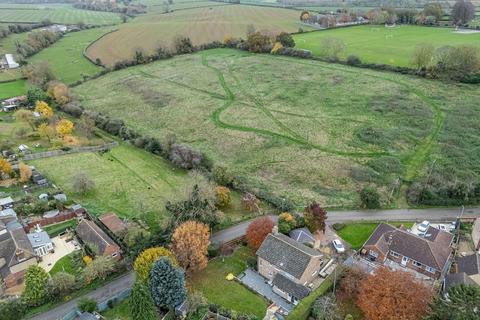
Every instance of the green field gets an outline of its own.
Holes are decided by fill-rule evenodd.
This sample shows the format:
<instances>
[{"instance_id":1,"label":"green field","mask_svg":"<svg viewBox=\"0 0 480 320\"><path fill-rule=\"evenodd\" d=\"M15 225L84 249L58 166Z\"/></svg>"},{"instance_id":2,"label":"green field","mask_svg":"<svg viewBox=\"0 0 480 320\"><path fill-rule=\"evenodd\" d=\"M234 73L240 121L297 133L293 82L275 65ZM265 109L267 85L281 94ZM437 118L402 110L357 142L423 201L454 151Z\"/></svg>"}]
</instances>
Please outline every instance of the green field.
<instances>
[{"instance_id":1,"label":"green field","mask_svg":"<svg viewBox=\"0 0 480 320\"><path fill-rule=\"evenodd\" d=\"M81 85L74 90L86 107L124 120L128 125L142 133L163 139L168 133L175 133L177 138L204 152L214 163L226 165L235 174L245 179L252 188L265 189L278 196L291 198L300 206L311 200L317 200L328 206L349 207L358 205L357 189L366 184L375 184L384 196L389 194L398 178L408 181L414 181L426 173L431 163L435 159L436 170L449 177L469 175L470 179L480 174L477 158L480 152L477 131L480 127L480 87L451 84L312 61L266 55L255 55L233 50L218 49L158 62L112 73Z\"/></svg>"},{"instance_id":2,"label":"green field","mask_svg":"<svg viewBox=\"0 0 480 320\"><path fill-rule=\"evenodd\" d=\"M18 96L24 94L27 88L25 80L15 80L17 81L13 81L0 83L0 99L5 99L11 97Z\"/></svg>"},{"instance_id":3,"label":"green field","mask_svg":"<svg viewBox=\"0 0 480 320\"><path fill-rule=\"evenodd\" d=\"M298 11L255 6L233 5L219 5L186 10L179 10L164 15L154 10L144 15L139 16L130 22L119 26L119 31L109 34L89 47L87 53L94 60L99 57L106 65L111 65L120 60L132 59L136 49L143 49L148 53L152 53L158 46L171 47L176 36L186 36L190 37L194 45L215 41L223 41L226 36L245 37L248 26L253 25L256 29L276 33L283 31L293 32L299 29Z\"/></svg>"},{"instance_id":4,"label":"green field","mask_svg":"<svg viewBox=\"0 0 480 320\"><path fill-rule=\"evenodd\" d=\"M454 30L450 28L439 28L423 27L407 25L401 25L395 28L385 28L384 26L370 25L360 26L327 30L295 35L294 39L298 48L309 50L315 55L320 55L321 39L325 37L335 37L343 40L346 46L346 49L341 58L345 58L349 55L357 55L363 62L374 63L379 63L403 66L412 66L411 62L414 49L417 44L422 43L430 43L436 47L459 45L465 44L476 45L480 46L480 33L470 34L464 34L454 33Z\"/></svg>"},{"instance_id":5,"label":"green field","mask_svg":"<svg viewBox=\"0 0 480 320\"><path fill-rule=\"evenodd\" d=\"M91 213L98 215L109 211L113 211L125 218L136 218L144 220L153 228L158 227L168 215L165 209L165 202L178 200L193 183L192 177L183 170L174 168L171 164L159 157L127 144L123 144L105 153L81 153L58 157L35 160L30 162L58 186L71 195L73 199L88 209ZM228 207L221 209L225 214L225 220L220 227L228 226L235 222L251 218L252 214L241 207L240 194L232 193L232 202ZM95 189L85 195L75 193L72 186L72 178L80 172L85 172L95 183Z\"/></svg>"},{"instance_id":6,"label":"green field","mask_svg":"<svg viewBox=\"0 0 480 320\"><path fill-rule=\"evenodd\" d=\"M30 4L12 4L0 3L0 22L5 23L33 23L40 22L47 19L54 23L69 24L76 24L80 22L93 25L103 25L120 23L120 16L116 13L96 11L76 9L69 5L65 4L40 4L36 5Z\"/></svg>"},{"instance_id":7,"label":"green field","mask_svg":"<svg viewBox=\"0 0 480 320\"><path fill-rule=\"evenodd\" d=\"M256 315L261 320L265 315L266 310L269 304L267 300L251 291L236 281L229 281L224 278L232 272L236 277L247 268L246 261L248 258L253 256L251 250L246 247L241 247L235 251L233 255L228 257L222 258L218 257L210 261L206 269L196 273L189 279L192 289L200 292L212 303L220 305L229 309L248 314Z\"/></svg>"},{"instance_id":8,"label":"green field","mask_svg":"<svg viewBox=\"0 0 480 320\"><path fill-rule=\"evenodd\" d=\"M29 62L33 63L41 61L47 61L50 65L54 73L58 79L69 84L82 80L84 76L90 76L96 74L104 68L95 65L83 55L83 51L87 48L89 44L114 28L105 26L104 28L95 28L78 32L68 33L61 39L49 47L41 51L29 59Z\"/></svg>"}]
</instances>

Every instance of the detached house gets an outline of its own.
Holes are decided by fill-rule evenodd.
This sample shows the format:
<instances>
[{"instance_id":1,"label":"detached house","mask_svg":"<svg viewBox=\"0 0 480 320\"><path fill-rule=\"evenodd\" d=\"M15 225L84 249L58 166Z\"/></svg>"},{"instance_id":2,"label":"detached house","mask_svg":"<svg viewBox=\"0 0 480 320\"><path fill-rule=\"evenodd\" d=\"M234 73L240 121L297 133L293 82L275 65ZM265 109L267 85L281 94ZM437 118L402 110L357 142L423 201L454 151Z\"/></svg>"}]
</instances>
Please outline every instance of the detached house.
<instances>
[{"instance_id":1,"label":"detached house","mask_svg":"<svg viewBox=\"0 0 480 320\"><path fill-rule=\"evenodd\" d=\"M322 264L322 255L317 251L282 234L277 233L268 235L257 252L258 262L257 261L259 274L266 278L273 287L273 291L294 304L308 295L315 279L318 275Z\"/></svg>"},{"instance_id":2,"label":"detached house","mask_svg":"<svg viewBox=\"0 0 480 320\"><path fill-rule=\"evenodd\" d=\"M94 245L99 250L99 254L105 256L109 256L115 260L120 260L121 257L120 252L120 247L99 227L91 220L83 219L78 225L76 229L76 234L84 244Z\"/></svg>"},{"instance_id":3,"label":"detached house","mask_svg":"<svg viewBox=\"0 0 480 320\"><path fill-rule=\"evenodd\" d=\"M431 278L436 279L442 279L450 266L452 255L452 247L453 235L448 232L442 231L433 227L429 227L423 237L418 236L400 228L396 228L390 225L381 223L376 229L364 245L361 251L361 255L367 259L376 263L394 268L407 268Z\"/></svg>"}]
</instances>

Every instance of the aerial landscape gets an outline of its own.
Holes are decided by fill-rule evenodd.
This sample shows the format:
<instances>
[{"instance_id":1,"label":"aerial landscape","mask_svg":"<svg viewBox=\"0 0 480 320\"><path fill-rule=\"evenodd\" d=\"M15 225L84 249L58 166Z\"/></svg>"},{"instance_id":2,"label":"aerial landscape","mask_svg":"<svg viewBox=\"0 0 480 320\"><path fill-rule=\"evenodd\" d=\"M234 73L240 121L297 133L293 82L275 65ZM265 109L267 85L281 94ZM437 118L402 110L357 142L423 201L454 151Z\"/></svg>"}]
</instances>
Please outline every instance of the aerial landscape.
<instances>
[{"instance_id":1,"label":"aerial landscape","mask_svg":"<svg viewBox=\"0 0 480 320\"><path fill-rule=\"evenodd\" d=\"M480 10L478 0L429 1L323 0L0 0L0 320L130 320L179 319L206 320L480 320Z\"/></svg>"}]
</instances>

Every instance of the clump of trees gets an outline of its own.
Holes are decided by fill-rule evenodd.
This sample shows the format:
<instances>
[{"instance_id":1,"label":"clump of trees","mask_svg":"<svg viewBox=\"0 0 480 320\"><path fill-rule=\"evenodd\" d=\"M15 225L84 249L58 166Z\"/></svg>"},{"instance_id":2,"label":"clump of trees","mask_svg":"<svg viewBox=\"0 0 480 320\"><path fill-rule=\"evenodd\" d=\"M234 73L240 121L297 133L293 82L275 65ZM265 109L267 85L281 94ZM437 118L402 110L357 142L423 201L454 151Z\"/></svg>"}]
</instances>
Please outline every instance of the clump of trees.
<instances>
[{"instance_id":1,"label":"clump of trees","mask_svg":"<svg viewBox=\"0 0 480 320\"><path fill-rule=\"evenodd\" d=\"M261 32L257 31L251 33L247 36L246 47L249 51L259 53L267 53L271 51L272 49L272 45L271 38L267 35L261 33Z\"/></svg>"},{"instance_id":2,"label":"clump of trees","mask_svg":"<svg viewBox=\"0 0 480 320\"><path fill-rule=\"evenodd\" d=\"M178 265L175 255L169 250L163 247L152 247L154 248L149 248L143 251L136 259L134 263L134 269L136 272L138 279L145 282L147 281L154 262L163 257L167 258L171 261L174 266Z\"/></svg>"},{"instance_id":3,"label":"clump of trees","mask_svg":"<svg viewBox=\"0 0 480 320\"><path fill-rule=\"evenodd\" d=\"M425 318L428 320L455 320L476 319L480 318L480 310L479 306L480 298L480 287L477 285L467 285L461 284L452 287L447 291L448 298L444 298L440 296L436 297L431 305L431 313Z\"/></svg>"},{"instance_id":4,"label":"clump of trees","mask_svg":"<svg viewBox=\"0 0 480 320\"><path fill-rule=\"evenodd\" d=\"M325 233L326 227L327 213L325 209L320 206L317 202L313 202L305 208L304 214L305 224L309 229L313 233L319 231Z\"/></svg>"},{"instance_id":5,"label":"clump of trees","mask_svg":"<svg viewBox=\"0 0 480 320\"><path fill-rule=\"evenodd\" d=\"M475 6L468 0L457 0L452 9L450 15L451 13L451 18L454 25L464 25L471 21L475 16Z\"/></svg>"}]
</instances>

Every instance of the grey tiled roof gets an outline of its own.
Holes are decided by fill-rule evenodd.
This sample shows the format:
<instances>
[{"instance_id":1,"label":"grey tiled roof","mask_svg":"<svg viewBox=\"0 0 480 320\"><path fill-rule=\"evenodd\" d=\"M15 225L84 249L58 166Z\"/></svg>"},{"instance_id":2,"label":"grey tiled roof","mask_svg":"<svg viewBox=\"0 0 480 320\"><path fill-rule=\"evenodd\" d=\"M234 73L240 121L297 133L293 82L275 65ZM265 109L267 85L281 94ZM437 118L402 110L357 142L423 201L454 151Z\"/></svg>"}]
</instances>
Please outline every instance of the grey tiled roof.
<instances>
[{"instance_id":1,"label":"grey tiled roof","mask_svg":"<svg viewBox=\"0 0 480 320\"><path fill-rule=\"evenodd\" d=\"M285 292L289 294L299 300L302 299L307 296L310 292L310 290L304 286L296 283L283 275L279 273L277 273L273 279L272 284L277 287L284 292Z\"/></svg>"},{"instance_id":2,"label":"grey tiled roof","mask_svg":"<svg viewBox=\"0 0 480 320\"><path fill-rule=\"evenodd\" d=\"M257 252L257 256L267 261L273 265L298 279L302 276L305 270L313 257L321 257L321 254L317 251L302 244L282 234L269 234L266 238Z\"/></svg>"},{"instance_id":3,"label":"grey tiled roof","mask_svg":"<svg viewBox=\"0 0 480 320\"><path fill-rule=\"evenodd\" d=\"M461 273L449 274L445 277L444 291L447 291L453 286L461 284L472 285L476 284L466 273L462 272Z\"/></svg>"},{"instance_id":4,"label":"grey tiled roof","mask_svg":"<svg viewBox=\"0 0 480 320\"><path fill-rule=\"evenodd\" d=\"M315 239L310 231L306 228L296 228L298 229L294 229L289 232L289 236L296 241L302 243L314 243Z\"/></svg>"},{"instance_id":5,"label":"grey tiled roof","mask_svg":"<svg viewBox=\"0 0 480 320\"><path fill-rule=\"evenodd\" d=\"M468 256L458 258L457 261L458 272L463 272L467 274L468 275L473 275L480 274L480 254L476 253Z\"/></svg>"},{"instance_id":6,"label":"grey tiled roof","mask_svg":"<svg viewBox=\"0 0 480 320\"><path fill-rule=\"evenodd\" d=\"M53 243L49 236L47 232L43 231L41 232L36 232L27 234L29 240L33 248L41 247L49 243Z\"/></svg>"}]
</instances>

